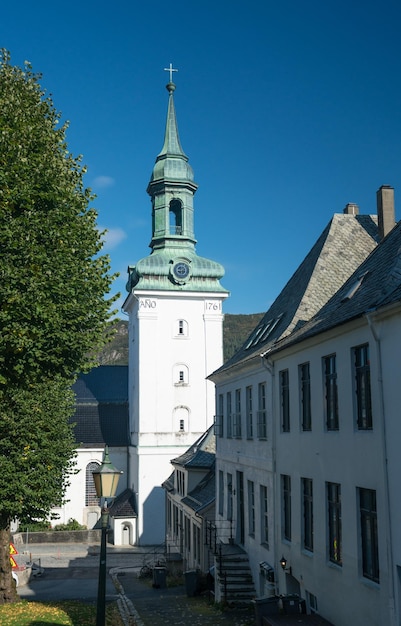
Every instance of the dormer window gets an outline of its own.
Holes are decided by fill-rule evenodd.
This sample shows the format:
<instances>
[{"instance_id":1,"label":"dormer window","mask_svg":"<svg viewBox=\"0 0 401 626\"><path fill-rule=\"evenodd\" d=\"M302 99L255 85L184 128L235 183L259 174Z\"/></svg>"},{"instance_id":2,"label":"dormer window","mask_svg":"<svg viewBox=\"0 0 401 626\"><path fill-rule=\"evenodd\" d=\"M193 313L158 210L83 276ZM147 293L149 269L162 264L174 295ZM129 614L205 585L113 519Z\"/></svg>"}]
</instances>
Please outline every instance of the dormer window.
<instances>
[{"instance_id":1,"label":"dormer window","mask_svg":"<svg viewBox=\"0 0 401 626\"><path fill-rule=\"evenodd\" d=\"M275 319L272 319L266 322L263 319L260 323L250 336L247 342L244 347L246 349L253 347L260 343L264 342L271 334L281 319L282 315Z\"/></svg>"},{"instance_id":2,"label":"dormer window","mask_svg":"<svg viewBox=\"0 0 401 626\"><path fill-rule=\"evenodd\" d=\"M185 496L185 473L182 471L177 469L176 471L177 485L177 490L179 495L181 496Z\"/></svg>"}]
</instances>

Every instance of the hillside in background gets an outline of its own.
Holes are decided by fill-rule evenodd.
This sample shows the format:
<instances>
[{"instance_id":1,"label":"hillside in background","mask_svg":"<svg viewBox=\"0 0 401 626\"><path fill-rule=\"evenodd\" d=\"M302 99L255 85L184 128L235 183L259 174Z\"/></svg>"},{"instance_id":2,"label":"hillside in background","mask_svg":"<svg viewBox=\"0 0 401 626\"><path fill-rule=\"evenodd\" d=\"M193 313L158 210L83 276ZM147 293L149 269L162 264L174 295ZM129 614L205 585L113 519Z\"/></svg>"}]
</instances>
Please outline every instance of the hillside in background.
<instances>
[{"instance_id":1,"label":"hillside in background","mask_svg":"<svg viewBox=\"0 0 401 626\"><path fill-rule=\"evenodd\" d=\"M250 333L256 326L263 314L224 314L223 339L224 361L226 361L239 349ZM115 326L116 332L110 343L106 345L99 357L99 361L101 365L128 365L128 322L125 320L117 320Z\"/></svg>"},{"instance_id":2,"label":"hillside in background","mask_svg":"<svg viewBox=\"0 0 401 626\"><path fill-rule=\"evenodd\" d=\"M224 362L226 361L234 355L242 345L263 316L263 312L256 314L225 314L223 328L223 342Z\"/></svg>"}]
</instances>

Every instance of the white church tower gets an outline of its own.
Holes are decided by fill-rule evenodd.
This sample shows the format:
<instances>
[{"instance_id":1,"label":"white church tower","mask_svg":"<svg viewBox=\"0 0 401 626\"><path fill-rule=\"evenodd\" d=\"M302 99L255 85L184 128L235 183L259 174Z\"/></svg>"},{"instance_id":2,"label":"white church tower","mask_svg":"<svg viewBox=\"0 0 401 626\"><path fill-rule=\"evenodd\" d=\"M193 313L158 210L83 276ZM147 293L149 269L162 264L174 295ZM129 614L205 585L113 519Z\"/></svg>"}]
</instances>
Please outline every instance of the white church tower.
<instances>
[{"instance_id":1,"label":"white church tower","mask_svg":"<svg viewBox=\"0 0 401 626\"><path fill-rule=\"evenodd\" d=\"M165 524L164 490L160 485L172 472L171 460L184 452L213 422L215 402L213 383L206 380L206 376L217 369L223 362L223 322L222 303L229 293L219 284L225 270L219 263L197 256L195 249L193 198L197 188L192 171L179 139L173 96L175 89L170 65L170 81L167 86L169 97L164 145L156 160L147 190L152 201L152 238L150 244L151 254L128 268L127 298L122 308L129 316L129 401L132 450L131 469L132 490L136 493L138 518L136 544L152 545L164 542Z\"/></svg>"}]
</instances>

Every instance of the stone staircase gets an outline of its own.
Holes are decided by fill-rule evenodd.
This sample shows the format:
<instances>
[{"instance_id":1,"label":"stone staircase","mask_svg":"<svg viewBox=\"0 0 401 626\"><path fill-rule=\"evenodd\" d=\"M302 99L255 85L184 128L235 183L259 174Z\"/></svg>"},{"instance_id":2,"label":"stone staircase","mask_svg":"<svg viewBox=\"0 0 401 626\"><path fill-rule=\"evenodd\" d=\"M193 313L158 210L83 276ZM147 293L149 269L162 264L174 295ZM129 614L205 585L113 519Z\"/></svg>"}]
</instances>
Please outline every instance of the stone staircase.
<instances>
[{"instance_id":1,"label":"stone staircase","mask_svg":"<svg viewBox=\"0 0 401 626\"><path fill-rule=\"evenodd\" d=\"M248 555L240 546L233 544L227 544L221 543L218 548L216 559L216 571L217 577L216 600L233 605L248 605L256 596L256 592L249 563Z\"/></svg>"}]
</instances>

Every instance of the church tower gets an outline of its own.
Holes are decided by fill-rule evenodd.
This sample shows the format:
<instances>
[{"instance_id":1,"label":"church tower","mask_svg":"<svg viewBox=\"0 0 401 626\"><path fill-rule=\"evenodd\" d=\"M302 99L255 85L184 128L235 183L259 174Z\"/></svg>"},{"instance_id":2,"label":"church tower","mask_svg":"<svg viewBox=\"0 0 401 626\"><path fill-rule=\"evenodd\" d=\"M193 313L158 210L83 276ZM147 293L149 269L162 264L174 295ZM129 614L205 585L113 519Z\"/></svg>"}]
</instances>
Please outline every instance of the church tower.
<instances>
[{"instance_id":1,"label":"church tower","mask_svg":"<svg viewBox=\"0 0 401 626\"><path fill-rule=\"evenodd\" d=\"M215 401L213 384L205 378L220 366L223 360L223 322L222 303L229 293L219 284L225 270L219 263L198 256L195 249L194 220L194 195L197 189L192 169L180 144L174 102L175 85L172 81L172 66L170 65L170 82L166 85L169 96L164 143L155 163L147 190L152 203L152 224L151 253L128 268L127 297L122 309L129 315L129 396L132 451L131 466L131 481L133 490L137 495L137 544L150 545L163 542L165 538L164 491L161 484L172 472L171 460L184 452L213 422Z\"/></svg>"}]
</instances>

